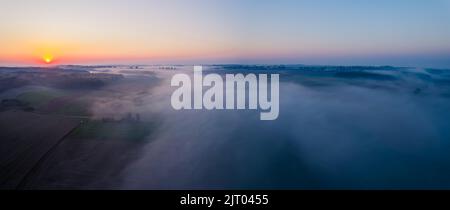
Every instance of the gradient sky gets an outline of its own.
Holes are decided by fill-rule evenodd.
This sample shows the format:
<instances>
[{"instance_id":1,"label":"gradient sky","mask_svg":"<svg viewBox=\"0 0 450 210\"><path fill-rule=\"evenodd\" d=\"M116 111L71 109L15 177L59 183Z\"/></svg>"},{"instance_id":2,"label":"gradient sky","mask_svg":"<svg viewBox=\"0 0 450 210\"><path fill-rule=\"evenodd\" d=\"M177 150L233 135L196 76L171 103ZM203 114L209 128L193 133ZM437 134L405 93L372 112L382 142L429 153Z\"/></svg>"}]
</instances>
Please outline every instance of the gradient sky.
<instances>
[{"instance_id":1,"label":"gradient sky","mask_svg":"<svg viewBox=\"0 0 450 210\"><path fill-rule=\"evenodd\" d=\"M296 0L188 0L155 1L147 0L42 0L38 1L22 0L0 0L0 65L33 65L42 63L42 57L52 56L55 64L110 64L131 63L147 64L170 63L183 64L204 63L250 63L263 64L284 63L362 65L386 65L450 67L450 0L310 0L306 1Z\"/></svg>"}]
</instances>

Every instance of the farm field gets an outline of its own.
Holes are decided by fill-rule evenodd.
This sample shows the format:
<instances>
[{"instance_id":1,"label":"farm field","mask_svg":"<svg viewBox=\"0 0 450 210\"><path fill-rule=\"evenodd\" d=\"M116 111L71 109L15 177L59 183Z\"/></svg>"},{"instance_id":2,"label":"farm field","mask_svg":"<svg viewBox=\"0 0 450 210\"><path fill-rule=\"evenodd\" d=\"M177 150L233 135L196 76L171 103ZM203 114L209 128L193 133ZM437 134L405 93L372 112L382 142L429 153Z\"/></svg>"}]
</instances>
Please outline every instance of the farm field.
<instances>
[{"instance_id":1,"label":"farm field","mask_svg":"<svg viewBox=\"0 0 450 210\"><path fill-rule=\"evenodd\" d=\"M50 151L68 134L80 123L80 119L51 116L19 111L6 111L0 113L0 177L0 189L16 189L26 177L49 151Z\"/></svg>"}]
</instances>

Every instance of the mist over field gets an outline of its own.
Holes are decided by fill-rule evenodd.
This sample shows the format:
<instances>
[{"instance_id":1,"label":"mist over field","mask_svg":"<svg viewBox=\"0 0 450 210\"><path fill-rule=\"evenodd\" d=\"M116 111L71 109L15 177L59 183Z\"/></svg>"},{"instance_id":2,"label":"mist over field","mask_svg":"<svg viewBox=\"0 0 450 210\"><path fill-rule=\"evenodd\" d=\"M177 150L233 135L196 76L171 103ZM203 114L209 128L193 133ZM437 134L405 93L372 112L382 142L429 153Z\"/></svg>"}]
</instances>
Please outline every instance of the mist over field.
<instances>
[{"instance_id":1,"label":"mist over field","mask_svg":"<svg viewBox=\"0 0 450 210\"><path fill-rule=\"evenodd\" d=\"M2 2L0 8L0 190L113 190L117 189L170 190L299 190L318 189L333 190L450 189L450 0L376 0L279 0L194 0L126 0L15 0ZM174 195L160 195L170 201L151 196L158 203L180 207L201 206L203 201L215 206L228 206L227 202L216 193L201 195L174 192ZM274 206L280 203L298 202L283 195L280 200L269 192L258 191L251 195L230 195L231 206ZM266 197L267 204L257 204ZM190 104L184 102L191 93ZM234 96L233 107L229 101ZM223 93L223 100L216 100Z\"/></svg>"},{"instance_id":2,"label":"mist over field","mask_svg":"<svg viewBox=\"0 0 450 210\"><path fill-rule=\"evenodd\" d=\"M396 69L392 70L373 71L368 74L334 73L320 72L314 75L296 70L280 71L282 79L280 93L280 118L272 122L260 121L257 111L173 111L170 106L149 106L149 111L162 114L163 126L152 138L152 142L145 146L139 159L130 166L124 183L124 187L137 188L184 188L188 189L195 188L258 188L267 189L290 188L294 189L339 188L430 188L449 187L448 147L450 107L447 84L436 83L434 79L447 81L448 78L434 75L422 70ZM170 91L161 95L167 97L158 101L169 101ZM245 67L232 70L245 72ZM323 84L311 84L315 82Z\"/></svg>"},{"instance_id":3,"label":"mist over field","mask_svg":"<svg viewBox=\"0 0 450 210\"><path fill-rule=\"evenodd\" d=\"M389 67L350 67L328 66L262 66L219 65L205 67L204 73L232 74L239 73L280 73L280 116L275 121L260 121L259 116L260 110L174 110L170 104L170 96L177 87L170 87L170 80L175 73L192 74L192 66L179 66L168 68L156 66L119 66L85 67L65 66L55 70L29 69L8 69L9 76L3 71L1 85L9 85L0 94L2 101L0 120L1 133L2 145L2 188L39 189L335 189L450 189L450 121L450 74L448 70ZM30 139L22 133L22 128L38 136L44 132L51 137L35 140L48 142L40 145L42 152L36 152L36 159L24 154ZM52 123L68 125L61 129L65 134L53 133ZM48 78L44 80L26 80L30 76ZM35 131L36 122L48 126Z\"/></svg>"}]
</instances>

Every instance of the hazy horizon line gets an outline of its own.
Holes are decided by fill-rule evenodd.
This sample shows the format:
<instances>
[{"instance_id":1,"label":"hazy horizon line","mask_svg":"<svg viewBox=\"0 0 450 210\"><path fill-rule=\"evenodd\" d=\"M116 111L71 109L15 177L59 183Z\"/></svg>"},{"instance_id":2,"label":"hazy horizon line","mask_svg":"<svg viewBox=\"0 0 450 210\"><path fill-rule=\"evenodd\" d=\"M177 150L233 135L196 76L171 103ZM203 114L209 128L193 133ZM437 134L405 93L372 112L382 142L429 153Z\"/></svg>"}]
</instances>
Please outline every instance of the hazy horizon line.
<instances>
[{"instance_id":1,"label":"hazy horizon line","mask_svg":"<svg viewBox=\"0 0 450 210\"><path fill-rule=\"evenodd\" d=\"M42 65L1 65L0 63L0 68L55 68L67 66L91 67L112 66L194 66L198 65L205 66L234 66L232 65L241 66L294 66L317 67L382 67L405 68L425 68L423 69L430 68L437 69L450 70L450 67L442 67L420 66L410 66L394 65L386 64L382 65L374 64L368 64L364 65L356 64L310 64L298 63L294 64L282 63L226 63L204 64L172 64L168 63L152 64L141 64L137 63L131 64L112 64L114 63L106 64L102 64L76 64Z\"/></svg>"}]
</instances>

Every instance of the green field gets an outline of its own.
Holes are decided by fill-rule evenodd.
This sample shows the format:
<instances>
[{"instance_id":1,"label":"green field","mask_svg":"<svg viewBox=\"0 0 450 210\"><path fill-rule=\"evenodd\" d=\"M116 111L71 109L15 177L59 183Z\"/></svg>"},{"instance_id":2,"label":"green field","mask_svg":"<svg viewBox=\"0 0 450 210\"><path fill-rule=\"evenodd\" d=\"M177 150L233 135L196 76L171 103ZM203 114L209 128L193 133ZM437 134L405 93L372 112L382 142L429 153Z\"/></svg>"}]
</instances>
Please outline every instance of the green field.
<instances>
[{"instance_id":1,"label":"green field","mask_svg":"<svg viewBox=\"0 0 450 210\"><path fill-rule=\"evenodd\" d=\"M64 115L81 116L90 116L90 112L89 109L90 105L88 101L80 99L76 99L78 100L71 100L70 102L55 109L54 112L56 114Z\"/></svg>"},{"instance_id":2,"label":"green field","mask_svg":"<svg viewBox=\"0 0 450 210\"><path fill-rule=\"evenodd\" d=\"M105 122L98 120L92 120L86 122L82 124L71 134L70 138L87 139L99 139L106 140L110 139L130 141L140 141L145 140L148 135L154 130L155 126L153 123L137 122Z\"/></svg>"},{"instance_id":3,"label":"green field","mask_svg":"<svg viewBox=\"0 0 450 210\"><path fill-rule=\"evenodd\" d=\"M30 91L19 94L16 98L17 99L28 104L42 113L63 115L80 116L90 116L89 108L90 104L88 100L85 98L77 96L73 96L73 93L63 91L59 90L45 90L43 91Z\"/></svg>"},{"instance_id":4,"label":"green field","mask_svg":"<svg viewBox=\"0 0 450 210\"><path fill-rule=\"evenodd\" d=\"M31 107L38 107L44 105L48 103L52 100L65 95L62 91L53 90L49 90L47 91L32 91L19 94L17 97L18 100L29 103Z\"/></svg>"}]
</instances>

